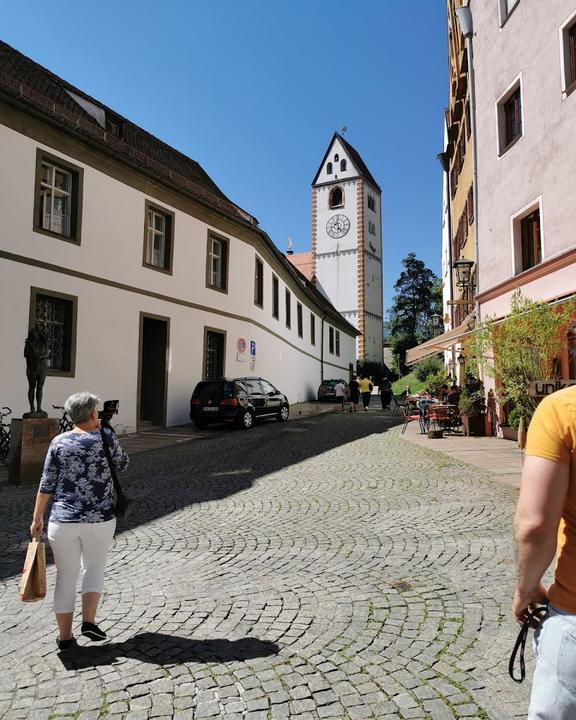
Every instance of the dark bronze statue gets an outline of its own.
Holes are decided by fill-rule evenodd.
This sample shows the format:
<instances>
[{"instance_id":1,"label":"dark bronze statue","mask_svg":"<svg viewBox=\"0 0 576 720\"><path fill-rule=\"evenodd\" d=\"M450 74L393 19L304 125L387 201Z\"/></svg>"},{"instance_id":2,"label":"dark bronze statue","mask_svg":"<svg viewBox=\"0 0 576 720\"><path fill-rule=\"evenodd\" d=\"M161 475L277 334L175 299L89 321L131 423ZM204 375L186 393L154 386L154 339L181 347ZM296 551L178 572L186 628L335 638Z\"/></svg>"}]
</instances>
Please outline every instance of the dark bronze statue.
<instances>
[{"instance_id":1,"label":"dark bronze statue","mask_svg":"<svg viewBox=\"0 0 576 720\"><path fill-rule=\"evenodd\" d=\"M44 332L36 326L31 329L25 342L24 355L26 359L26 373L28 381L28 398L31 412L22 414L24 418L44 418L48 416L46 412L41 409L42 402L43 388L47 371L47 360L49 356L47 338ZM34 403L36 398L36 408Z\"/></svg>"}]
</instances>

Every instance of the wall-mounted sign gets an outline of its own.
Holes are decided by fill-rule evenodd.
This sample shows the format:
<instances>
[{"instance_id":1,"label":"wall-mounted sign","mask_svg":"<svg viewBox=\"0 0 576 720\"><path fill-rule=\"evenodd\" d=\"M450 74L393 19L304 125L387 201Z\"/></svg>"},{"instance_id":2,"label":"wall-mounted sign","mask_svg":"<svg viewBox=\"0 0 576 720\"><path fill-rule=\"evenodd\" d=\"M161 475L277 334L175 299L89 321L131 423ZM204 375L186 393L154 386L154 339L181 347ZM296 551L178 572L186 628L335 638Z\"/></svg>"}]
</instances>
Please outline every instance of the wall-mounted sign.
<instances>
[{"instance_id":1,"label":"wall-mounted sign","mask_svg":"<svg viewBox=\"0 0 576 720\"><path fill-rule=\"evenodd\" d=\"M238 338L237 343L237 349L239 353L244 353L246 350L246 342L245 338Z\"/></svg>"},{"instance_id":2,"label":"wall-mounted sign","mask_svg":"<svg viewBox=\"0 0 576 720\"><path fill-rule=\"evenodd\" d=\"M544 397L564 388L576 385L576 380L548 380L541 380L530 382L528 388L528 394L533 397Z\"/></svg>"},{"instance_id":3,"label":"wall-mounted sign","mask_svg":"<svg viewBox=\"0 0 576 720\"><path fill-rule=\"evenodd\" d=\"M256 342L253 340L251 340L250 343L250 355L253 357L257 356L256 355Z\"/></svg>"}]
</instances>

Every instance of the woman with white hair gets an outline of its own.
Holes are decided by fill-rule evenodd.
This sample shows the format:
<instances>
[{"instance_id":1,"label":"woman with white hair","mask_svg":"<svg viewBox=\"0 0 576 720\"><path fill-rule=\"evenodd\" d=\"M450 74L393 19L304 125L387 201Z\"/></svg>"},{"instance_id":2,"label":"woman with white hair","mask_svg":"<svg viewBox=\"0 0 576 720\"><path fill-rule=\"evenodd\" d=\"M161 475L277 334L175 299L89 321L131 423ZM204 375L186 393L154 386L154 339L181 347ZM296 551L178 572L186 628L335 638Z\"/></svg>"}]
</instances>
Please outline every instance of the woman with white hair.
<instances>
[{"instance_id":1,"label":"woman with white hair","mask_svg":"<svg viewBox=\"0 0 576 720\"><path fill-rule=\"evenodd\" d=\"M106 562L116 525L116 510L117 496L103 443L97 409L100 399L89 392L81 392L72 395L66 400L65 409L74 424L73 429L54 438L48 451L36 500L30 532L33 537L42 533L44 523L43 518L48 504L52 500L47 534L53 553L56 569L56 582L54 596L54 610L59 631L57 646L60 651L68 650L76 645L72 630L77 580L82 566L82 634L93 641L106 640L106 633L96 625L96 613L103 587ZM115 470L122 471L128 467L128 457L111 430L103 430Z\"/></svg>"}]
</instances>

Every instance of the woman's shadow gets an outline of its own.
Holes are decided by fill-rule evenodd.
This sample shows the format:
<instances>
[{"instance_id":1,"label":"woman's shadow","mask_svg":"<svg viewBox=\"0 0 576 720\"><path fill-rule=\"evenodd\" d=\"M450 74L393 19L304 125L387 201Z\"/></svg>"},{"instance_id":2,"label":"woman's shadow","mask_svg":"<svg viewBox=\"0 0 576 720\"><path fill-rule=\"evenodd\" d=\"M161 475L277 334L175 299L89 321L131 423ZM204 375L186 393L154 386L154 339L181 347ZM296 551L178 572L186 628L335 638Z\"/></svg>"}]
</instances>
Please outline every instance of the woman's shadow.
<instances>
[{"instance_id":1,"label":"woman's shadow","mask_svg":"<svg viewBox=\"0 0 576 720\"><path fill-rule=\"evenodd\" d=\"M199 640L159 633L141 633L122 643L110 643L99 645L82 646L57 654L67 670L72 670L112 664L120 658L132 658L142 662L160 665L182 664L188 662L213 662L220 663L245 660L261 657L267 657L278 654L281 648L275 643L247 637L236 640L217 639Z\"/></svg>"}]
</instances>

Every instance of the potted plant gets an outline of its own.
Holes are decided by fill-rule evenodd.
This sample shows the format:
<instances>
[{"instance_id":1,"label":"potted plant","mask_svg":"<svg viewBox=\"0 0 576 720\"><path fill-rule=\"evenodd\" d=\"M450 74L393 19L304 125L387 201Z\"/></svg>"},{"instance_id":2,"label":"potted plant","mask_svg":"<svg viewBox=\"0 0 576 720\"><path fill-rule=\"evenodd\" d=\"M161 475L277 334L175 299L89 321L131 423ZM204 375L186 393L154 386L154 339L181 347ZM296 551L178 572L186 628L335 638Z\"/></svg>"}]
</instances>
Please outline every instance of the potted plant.
<instances>
[{"instance_id":1,"label":"potted plant","mask_svg":"<svg viewBox=\"0 0 576 720\"><path fill-rule=\"evenodd\" d=\"M479 379L467 374L465 379L465 383L460 396L459 405L459 409L464 430L464 435L484 436L486 433L486 403L483 384Z\"/></svg>"},{"instance_id":2,"label":"potted plant","mask_svg":"<svg viewBox=\"0 0 576 720\"><path fill-rule=\"evenodd\" d=\"M487 376L493 378L500 405L509 403L512 408L508 421L509 431L516 426L518 433L518 441L522 445L525 438L525 431L540 399L529 392L530 382L557 377L557 359L566 348L566 330L576 316L576 299L570 299L559 305L551 305L543 301L537 301L524 297L518 289L512 296L510 314L502 320L487 317L476 327L473 340L469 344L469 353L477 362Z\"/></svg>"},{"instance_id":3,"label":"potted plant","mask_svg":"<svg viewBox=\"0 0 576 720\"><path fill-rule=\"evenodd\" d=\"M522 408L518 406L514 406L508 413L507 422L499 424L503 439L518 441L518 430L522 414Z\"/></svg>"}]
</instances>

